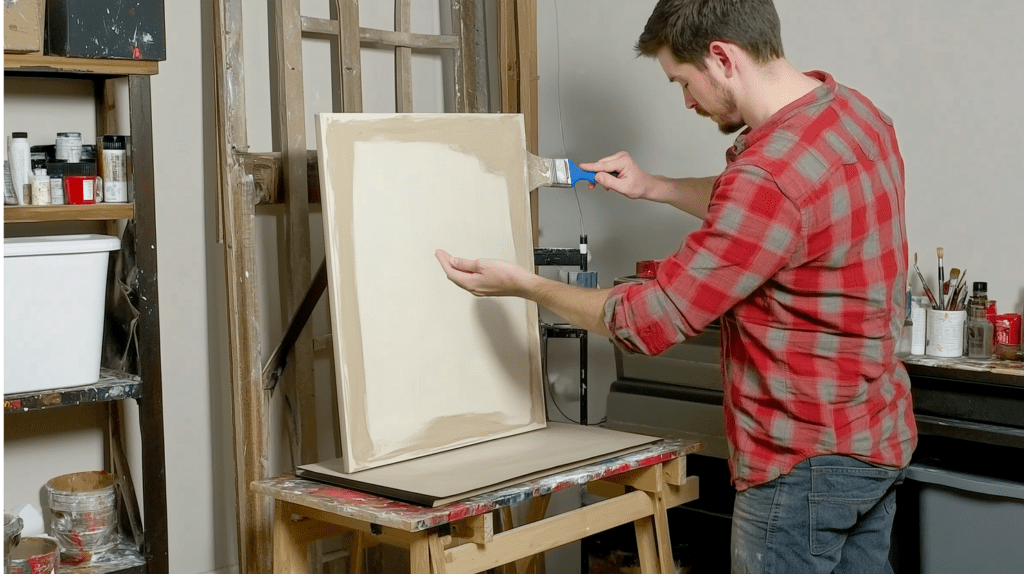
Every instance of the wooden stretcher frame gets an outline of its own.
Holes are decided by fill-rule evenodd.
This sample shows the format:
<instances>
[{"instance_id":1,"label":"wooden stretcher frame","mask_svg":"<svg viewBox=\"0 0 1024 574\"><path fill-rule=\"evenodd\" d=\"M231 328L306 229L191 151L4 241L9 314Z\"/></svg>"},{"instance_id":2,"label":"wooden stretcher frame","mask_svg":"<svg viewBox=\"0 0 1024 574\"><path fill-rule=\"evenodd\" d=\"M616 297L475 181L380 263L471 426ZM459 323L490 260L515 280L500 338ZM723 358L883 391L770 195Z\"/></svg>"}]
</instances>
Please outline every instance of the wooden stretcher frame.
<instances>
[{"instance_id":1,"label":"wooden stretcher frame","mask_svg":"<svg viewBox=\"0 0 1024 574\"><path fill-rule=\"evenodd\" d=\"M334 112L362 112L361 45L392 46L396 52L396 111L412 111L411 53L414 49L433 48L453 51L456 112L486 112L475 103L475 7L484 0L450 0L453 33L435 37L410 32L410 0L395 0L395 30L378 30L359 27L358 0L329 0L331 19L303 17L299 12L300 0L271 0L268 16L272 80L274 152L251 152L247 136L243 51L242 0L214 0L214 46L217 123L219 239L225 246L230 370L235 459L239 568L248 573L269 573L269 562L259 559L272 554L273 502L249 492L250 482L270 476L269 392L263 388L258 271L255 238L256 204L287 203L287 269L282 269L283 308L297 309L310 283L309 203L319 202L319 183L315 151L307 151L303 91L302 36L333 38L332 76L338 89L334 97ZM536 0L498 0L501 112L525 114L528 150L537 154L537 124ZM293 452L298 452L297 462L313 462L317 455L312 335L306 328L295 343L283 381L286 398L294 413ZM537 198L535 189L530 198L536 243Z\"/></svg>"}]
</instances>

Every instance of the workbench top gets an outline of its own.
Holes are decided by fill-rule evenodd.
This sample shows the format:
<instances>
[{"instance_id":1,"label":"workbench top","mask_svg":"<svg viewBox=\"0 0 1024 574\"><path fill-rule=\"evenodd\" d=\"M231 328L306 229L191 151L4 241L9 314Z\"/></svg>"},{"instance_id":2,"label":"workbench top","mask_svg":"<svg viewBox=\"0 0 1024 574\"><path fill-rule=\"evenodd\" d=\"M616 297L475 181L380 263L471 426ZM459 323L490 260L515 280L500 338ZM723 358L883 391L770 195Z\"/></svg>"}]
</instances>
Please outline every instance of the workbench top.
<instances>
[{"instance_id":1,"label":"workbench top","mask_svg":"<svg viewBox=\"0 0 1024 574\"><path fill-rule=\"evenodd\" d=\"M701 447L699 441L666 439L634 452L521 483L434 508L420 506L297 477L291 474L251 482L252 491L281 500L372 523L411 532L417 532L552 493L633 470L648 467L699 451Z\"/></svg>"},{"instance_id":2,"label":"workbench top","mask_svg":"<svg viewBox=\"0 0 1024 574\"><path fill-rule=\"evenodd\" d=\"M998 359L973 359L965 357L942 358L925 355L911 356L901 359L910 375L927 376L937 378L960 380L967 382L986 383L1020 387L1024 387L1024 362Z\"/></svg>"}]
</instances>

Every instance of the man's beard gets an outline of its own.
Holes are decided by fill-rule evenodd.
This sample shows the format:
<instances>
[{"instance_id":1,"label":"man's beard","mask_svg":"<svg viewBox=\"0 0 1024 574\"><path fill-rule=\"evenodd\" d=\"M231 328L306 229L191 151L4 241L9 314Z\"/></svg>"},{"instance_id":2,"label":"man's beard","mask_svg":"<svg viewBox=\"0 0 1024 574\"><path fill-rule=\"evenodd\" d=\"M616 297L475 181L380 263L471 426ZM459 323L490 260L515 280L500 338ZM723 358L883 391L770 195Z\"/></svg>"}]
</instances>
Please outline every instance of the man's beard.
<instances>
[{"instance_id":1,"label":"man's beard","mask_svg":"<svg viewBox=\"0 0 1024 574\"><path fill-rule=\"evenodd\" d=\"M722 85L712 78L711 80L712 86L726 110L726 114L731 114L738 110L735 100L729 92ZM725 123L715 120L721 133L728 135L733 134L747 126L745 122L741 121ZM712 118L712 115L698 106L695 111L702 117Z\"/></svg>"}]
</instances>

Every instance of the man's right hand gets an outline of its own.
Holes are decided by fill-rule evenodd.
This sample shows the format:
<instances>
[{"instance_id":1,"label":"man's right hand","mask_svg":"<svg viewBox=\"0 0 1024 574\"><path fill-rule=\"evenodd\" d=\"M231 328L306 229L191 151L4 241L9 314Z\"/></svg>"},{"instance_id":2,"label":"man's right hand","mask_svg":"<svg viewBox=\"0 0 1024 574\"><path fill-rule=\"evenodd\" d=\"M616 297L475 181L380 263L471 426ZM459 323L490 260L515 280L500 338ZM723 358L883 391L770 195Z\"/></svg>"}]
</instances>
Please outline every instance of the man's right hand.
<instances>
[{"instance_id":1,"label":"man's right hand","mask_svg":"<svg viewBox=\"0 0 1024 574\"><path fill-rule=\"evenodd\" d=\"M689 178L672 179L649 174L639 167L635 160L626 152L621 152L592 163L580 163L579 167L585 170L596 172L595 180L604 187L631 199L642 199L671 205L702 220L706 217L714 183L717 177ZM595 189L595 184L588 184L589 189ZM610 172L618 172L618 177L613 176Z\"/></svg>"},{"instance_id":2,"label":"man's right hand","mask_svg":"<svg viewBox=\"0 0 1024 574\"><path fill-rule=\"evenodd\" d=\"M588 171L597 172L595 178L600 185L631 199L649 199L657 179L641 169L634 159L627 152L620 152L592 163L579 163L580 168ZM594 189L596 184L590 183L587 188ZM618 176L614 176L611 172L617 172Z\"/></svg>"}]
</instances>

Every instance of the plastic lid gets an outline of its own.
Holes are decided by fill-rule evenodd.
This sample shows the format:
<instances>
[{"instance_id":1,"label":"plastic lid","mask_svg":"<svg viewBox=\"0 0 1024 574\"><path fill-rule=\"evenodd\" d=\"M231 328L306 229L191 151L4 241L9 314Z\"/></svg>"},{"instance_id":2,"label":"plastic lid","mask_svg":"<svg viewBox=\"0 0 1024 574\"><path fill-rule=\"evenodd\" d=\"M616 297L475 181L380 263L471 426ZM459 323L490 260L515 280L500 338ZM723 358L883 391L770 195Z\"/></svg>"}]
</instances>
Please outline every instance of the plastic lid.
<instances>
[{"instance_id":1,"label":"plastic lid","mask_svg":"<svg viewBox=\"0 0 1024 574\"><path fill-rule=\"evenodd\" d=\"M82 133L78 132L58 132L57 135L59 137L75 137L80 138Z\"/></svg>"},{"instance_id":2,"label":"plastic lid","mask_svg":"<svg viewBox=\"0 0 1024 574\"><path fill-rule=\"evenodd\" d=\"M46 167L47 171L52 177L65 175L67 162L63 161L56 161L52 162L47 162Z\"/></svg>"},{"instance_id":3,"label":"plastic lid","mask_svg":"<svg viewBox=\"0 0 1024 574\"><path fill-rule=\"evenodd\" d=\"M987 282L974 282L973 285L973 291L977 292L978 291L986 291L987 293Z\"/></svg>"},{"instance_id":4,"label":"plastic lid","mask_svg":"<svg viewBox=\"0 0 1024 574\"><path fill-rule=\"evenodd\" d=\"M102 138L102 144L104 149L119 150L127 149L127 136L121 135L104 135Z\"/></svg>"},{"instance_id":5,"label":"plastic lid","mask_svg":"<svg viewBox=\"0 0 1024 574\"><path fill-rule=\"evenodd\" d=\"M13 138L27 138L27 132L13 132L12 135Z\"/></svg>"},{"instance_id":6,"label":"plastic lid","mask_svg":"<svg viewBox=\"0 0 1024 574\"><path fill-rule=\"evenodd\" d=\"M97 175L96 163L90 162L67 162L65 165L64 175Z\"/></svg>"},{"instance_id":7,"label":"plastic lid","mask_svg":"<svg viewBox=\"0 0 1024 574\"><path fill-rule=\"evenodd\" d=\"M120 239L116 237L98 234L82 234L80 235L66 235L8 238L4 238L4 257L12 257L103 252L118 250L120 246Z\"/></svg>"}]
</instances>

